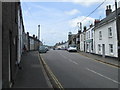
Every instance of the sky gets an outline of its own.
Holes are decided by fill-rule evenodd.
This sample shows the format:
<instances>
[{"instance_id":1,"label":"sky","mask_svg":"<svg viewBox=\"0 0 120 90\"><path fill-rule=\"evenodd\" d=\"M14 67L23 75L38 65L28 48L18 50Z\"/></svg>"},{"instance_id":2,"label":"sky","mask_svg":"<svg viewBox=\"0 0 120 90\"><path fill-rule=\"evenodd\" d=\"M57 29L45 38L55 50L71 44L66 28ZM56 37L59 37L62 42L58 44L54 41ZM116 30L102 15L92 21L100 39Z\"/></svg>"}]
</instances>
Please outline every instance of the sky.
<instances>
[{"instance_id":1,"label":"sky","mask_svg":"<svg viewBox=\"0 0 120 90\"><path fill-rule=\"evenodd\" d=\"M40 39L43 43L43 44L52 46L59 42L63 42L68 40L68 33L71 32L75 35L78 31L79 25L76 23L80 22L82 23L82 27L87 26L87 29L91 23L92 25L95 19L100 19L100 20L106 17L105 13L106 7L107 5L111 5L113 10L114 10L114 0L106 0L102 6L98 8L95 12L88 17L86 19L86 15L87 16L105 0L102 0L64 0L44 0L45 1L39 0L34 0L24 1L22 0L21 2L23 18L24 21L25 31L30 33L30 35L36 34L34 35L38 36L38 25L40 25ZM83 20L84 18L84 22Z\"/></svg>"}]
</instances>

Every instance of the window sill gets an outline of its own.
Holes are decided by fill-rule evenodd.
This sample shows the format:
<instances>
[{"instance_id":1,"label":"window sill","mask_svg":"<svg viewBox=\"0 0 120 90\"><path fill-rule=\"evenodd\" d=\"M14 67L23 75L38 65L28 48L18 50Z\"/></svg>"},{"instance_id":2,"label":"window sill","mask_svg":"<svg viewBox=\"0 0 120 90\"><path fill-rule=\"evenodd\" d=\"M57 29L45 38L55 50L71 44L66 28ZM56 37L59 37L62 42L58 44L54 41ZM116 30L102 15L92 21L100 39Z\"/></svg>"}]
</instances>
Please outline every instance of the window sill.
<instances>
[{"instance_id":1,"label":"window sill","mask_svg":"<svg viewBox=\"0 0 120 90\"><path fill-rule=\"evenodd\" d=\"M109 38L112 38L112 36L109 36Z\"/></svg>"}]
</instances>

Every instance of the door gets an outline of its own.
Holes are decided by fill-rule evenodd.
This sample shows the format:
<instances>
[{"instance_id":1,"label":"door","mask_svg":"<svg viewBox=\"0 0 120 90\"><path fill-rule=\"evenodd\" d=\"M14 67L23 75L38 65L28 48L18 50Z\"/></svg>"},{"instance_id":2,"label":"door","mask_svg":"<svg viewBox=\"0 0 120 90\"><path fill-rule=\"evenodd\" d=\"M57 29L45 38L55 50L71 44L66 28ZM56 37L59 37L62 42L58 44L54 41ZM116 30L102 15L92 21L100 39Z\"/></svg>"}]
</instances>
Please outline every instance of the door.
<instances>
[{"instance_id":1,"label":"door","mask_svg":"<svg viewBox=\"0 0 120 90\"><path fill-rule=\"evenodd\" d=\"M105 58L105 44L102 44L102 57Z\"/></svg>"},{"instance_id":2,"label":"door","mask_svg":"<svg viewBox=\"0 0 120 90\"><path fill-rule=\"evenodd\" d=\"M11 88L12 82L12 69L11 65L12 55L12 32L9 32L9 46L8 50L9 58L8 64L9 72L9 85Z\"/></svg>"}]
</instances>

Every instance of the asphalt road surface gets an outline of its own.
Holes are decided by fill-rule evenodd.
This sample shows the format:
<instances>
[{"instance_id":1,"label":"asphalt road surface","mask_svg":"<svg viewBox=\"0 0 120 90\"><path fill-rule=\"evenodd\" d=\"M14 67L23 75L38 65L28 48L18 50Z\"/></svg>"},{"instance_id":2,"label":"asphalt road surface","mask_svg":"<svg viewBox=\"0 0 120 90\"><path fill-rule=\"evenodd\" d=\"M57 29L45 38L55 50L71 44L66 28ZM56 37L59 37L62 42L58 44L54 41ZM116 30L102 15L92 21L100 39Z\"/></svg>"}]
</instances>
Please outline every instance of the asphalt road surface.
<instances>
[{"instance_id":1,"label":"asphalt road surface","mask_svg":"<svg viewBox=\"0 0 120 90\"><path fill-rule=\"evenodd\" d=\"M118 87L120 84L119 80L118 79L118 68L113 67L109 65L98 62L84 56L83 56L78 53L65 51L66 50L51 50L44 54L41 54L42 57L45 61L52 71L64 88L118 88Z\"/></svg>"}]
</instances>

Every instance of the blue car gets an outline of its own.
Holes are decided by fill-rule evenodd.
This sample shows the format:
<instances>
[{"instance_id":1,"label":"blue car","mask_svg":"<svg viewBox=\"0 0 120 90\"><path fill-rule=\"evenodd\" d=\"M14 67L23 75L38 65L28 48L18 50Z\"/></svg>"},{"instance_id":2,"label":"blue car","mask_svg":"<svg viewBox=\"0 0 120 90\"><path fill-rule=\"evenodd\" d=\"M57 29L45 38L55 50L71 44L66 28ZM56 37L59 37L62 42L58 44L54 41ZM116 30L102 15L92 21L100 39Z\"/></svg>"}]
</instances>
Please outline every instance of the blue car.
<instances>
[{"instance_id":1,"label":"blue car","mask_svg":"<svg viewBox=\"0 0 120 90\"><path fill-rule=\"evenodd\" d=\"M46 47L44 46L40 46L39 49L39 53L46 53L47 51Z\"/></svg>"}]
</instances>

